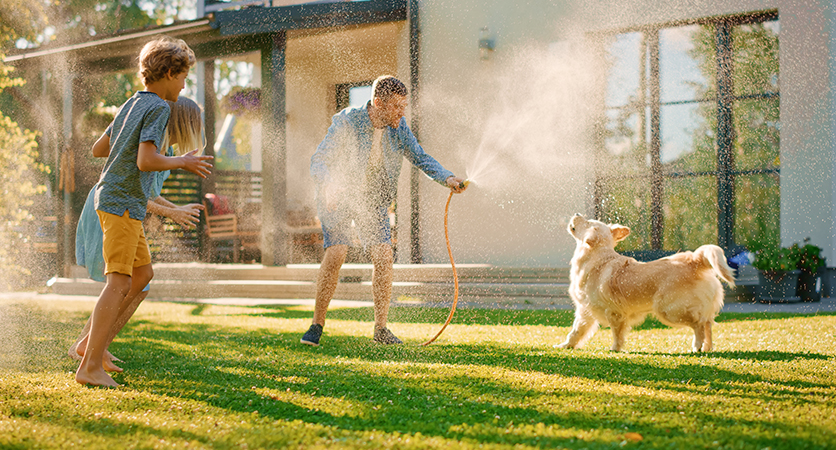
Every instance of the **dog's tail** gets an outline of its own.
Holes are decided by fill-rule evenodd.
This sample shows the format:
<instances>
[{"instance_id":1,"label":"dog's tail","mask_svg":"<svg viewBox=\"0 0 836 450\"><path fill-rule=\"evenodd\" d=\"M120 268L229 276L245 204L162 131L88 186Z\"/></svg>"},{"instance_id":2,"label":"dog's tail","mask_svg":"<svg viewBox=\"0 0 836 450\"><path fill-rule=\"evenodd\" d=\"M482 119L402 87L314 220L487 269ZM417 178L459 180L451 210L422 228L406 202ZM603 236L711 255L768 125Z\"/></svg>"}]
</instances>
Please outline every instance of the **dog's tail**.
<instances>
[{"instance_id":1,"label":"dog's tail","mask_svg":"<svg viewBox=\"0 0 836 450\"><path fill-rule=\"evenodd\" d=\"M703 245L697 249L694 253L709 264L717 276L731 287L735 287L735 281L732 269L728 265L723 250L719 247L715 245Z\"/></svg>"}]
</instances>

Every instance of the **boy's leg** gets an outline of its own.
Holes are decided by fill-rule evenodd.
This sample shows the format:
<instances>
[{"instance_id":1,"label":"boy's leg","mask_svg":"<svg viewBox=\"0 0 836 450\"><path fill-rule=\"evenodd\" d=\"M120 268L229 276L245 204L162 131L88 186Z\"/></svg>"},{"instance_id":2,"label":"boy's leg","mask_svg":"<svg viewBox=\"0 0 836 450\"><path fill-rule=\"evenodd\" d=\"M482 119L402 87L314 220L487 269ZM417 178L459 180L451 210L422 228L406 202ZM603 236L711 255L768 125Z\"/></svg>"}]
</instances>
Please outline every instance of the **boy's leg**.
<instances>
[{"instance_id":1,"label":"boy's leg","mask_svg":"<svg viewBox=\"0 0 836 450\"><path fill-rule=\"evenodd\" d=\"M147 291L140 290L137 294L137 286L145 287L150 282L149 273L150 265L138 268L134 268L131 278L131 289L120 307L119 317L112 331L110 341L114 338L131 317L141 302L147 295ZM87 337L89 333L92 318L92 314L84 326L79 337L69 349L67 354L74 359L79 360L83 357L87 343ZM119 360L106 350L105 360ZM150 277L154 273L150 270Z\"/></svg>"},{"instance_id":2,"label":"boy's leg","mask_svg":"<svg viewBox=\"0 0 836 450\"><path fill-rule=\"evenodd\" d=\"M130 289L131 281L130 276L114 272L107 275L107 282L101 293L93 312L91 320L91 328L85 353L75 377L76 381L82 384L87 384L109 386L119 386L103 369L103 357L110 331L118 316L121 303Z\"/></svg>"},{"instance_id":3,"label":"boy's leg","mask_svg":"<svg viewBox=\"0 0 836 450\"><path fill-rule=\"evenodd\" d=\"M82 330L81 334L78 339L74 342L68 350L68 356L77 361L81 361L86 350L88 336L92 319L92 313ZM121 362L121 360L110 353L109 350L106 350L103 357L105 364L105 370L122 372L120 368L115 368L119 370L107 370L108 362L112 363L115 361Z\"/></svg>"},{"instance_id":4,"label":"boy's leg","mask_svg":"<svg viewBox=\"0 0 836 450\"><path fill-rule=\"evenodd\" d=\"M317 279L317 285L314 314L312 323L324 326L327 310L336 289L338 282L340 269L345 260L348 249L348 245L334 245L325 249L324 256Z\"/></svg>"},{"instance_id":5,"label":"boy's leg","mask_svg":"<svg viewBox=\"0 0 836 450\"><path fill-rule=\"evenodd\" d=\"M94 310L85 353L76 375L76 380L82 384L119 386L102 368L104 354L111 338L111 333L120 314L124 312L128 306L125 302L126 296L134 297L150 279L153 273L150 269L150 253L140 221L130 218L127 209L121 217L101 211L97 211L103 231L103 254L105 262L106 284ZM136 272L138 280L131 280L137 268L142 268Z\"/></svg>"}]
</instances>

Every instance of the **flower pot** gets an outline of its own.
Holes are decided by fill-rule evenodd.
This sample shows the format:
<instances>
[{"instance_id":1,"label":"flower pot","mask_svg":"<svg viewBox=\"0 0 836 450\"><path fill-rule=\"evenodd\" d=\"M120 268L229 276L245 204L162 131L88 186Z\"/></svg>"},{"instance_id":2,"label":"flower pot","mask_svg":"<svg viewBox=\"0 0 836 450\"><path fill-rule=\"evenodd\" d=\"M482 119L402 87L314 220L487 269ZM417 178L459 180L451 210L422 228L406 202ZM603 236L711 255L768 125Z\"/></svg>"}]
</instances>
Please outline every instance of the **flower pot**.
<instances>
[{"instance_id":1,"label":"flower pot","mask_svg":"<svg viewBox=\"0 0 836 450\"><path fill-rule=\"evenodd\" d=\"M799 276L797 288L797 296L804 302L817 302L821 300L822 292L822 279L821 275L822 271L818 271L814 273L804 270L802 270Z\"/></svg>"},{"instance_id":2,"label":"flower pot","mask_svg":"<svg viewBox=\"0 0 836 450\"><path fill-rule=\"evenodd\" d=\"M833 298L836 297L836 268L831 267L827 267L822 270L822 295L829 298Z\"/></svg>"},{"instance_id":3,"label":"flower pot","mask_svg":"<svg viewBox=\"0 0 836 450\"><path fill-rule=\"evenodd\" d=\"M801 270L794 270L792 271L759 271L758 276L759 280L759 284L756 290L756 298L759 302L766 303L793 303L798 302L802 299L797 295L798 282Z\"/></svg>"}]
</instances>

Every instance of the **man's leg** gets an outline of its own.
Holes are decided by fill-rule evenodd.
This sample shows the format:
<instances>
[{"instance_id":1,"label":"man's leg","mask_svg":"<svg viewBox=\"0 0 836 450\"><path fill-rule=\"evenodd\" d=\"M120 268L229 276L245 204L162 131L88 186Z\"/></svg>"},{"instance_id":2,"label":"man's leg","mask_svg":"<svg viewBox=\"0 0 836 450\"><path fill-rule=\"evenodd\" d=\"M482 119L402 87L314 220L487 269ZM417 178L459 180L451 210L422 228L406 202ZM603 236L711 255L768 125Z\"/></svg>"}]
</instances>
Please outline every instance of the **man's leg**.
<instances>
[{"instance_id":1,"label":"man's leg","mask_svg":"<svg viewBox=\"0 0 836 450\"><path fill-rule=\"evenodd\" d=\"M348 245L333 245L326 248L317 279L317 289L315 303L315 307L312 324L307 331L301 338L300 342L307 345L318 346L321 337L327 311L328 307L333 296L339 279L339 272L347 253Z\"/></svg>"},{"instance_id":2,"label":"man's leg","mask_svg":"<svg viewBox=\"0 0 836 450\"><path fill-rule=\"evenodd\" d=\"M374 269L373 272L373 288L374 312L375 328L383 328L387 325L389 307L392 293L393 277L394 273L393 268L393 250L391 245L385 244L378 244L371 248L371 257Z\"/></svg>"},{"instance_id":3,"label":"man's leg","mask_svg":"<svg viewBox=\"0 0 836 450\"><path fill-rule=\"evenodd\" d=\"M101 293L93 312L91 320L91 328L85 353L75 377L76 381L81 384L112 386L119 386L103 369L103 356L111 330L118 316L121 303L127 295L131 285L131 276L112 272L107 275L107 282Z\"/></svg>"},{"instance_id":4,"label":"man's leg","mask_svg":"<svg viewBox=\"0 0 836 450\"><path fill-rule=\"evenodd\" d=\"M348 245L334 245L326 248L318 275L314 314L312 323L324 326L328 307L336 289L339 279L339 272L341 267L345 260L348 249Z\"/></svg>"},{"instance_id":5,"label":"man's leg","mask_svg":"<svg viewBox=\"0 0 836 450\"><path fill-rule=\"evenodd\" d=\"M402 344L402 341L393 334L386 326L388 319L389 307L392 293L393 275L393 252L391 244L379 244L371 247L371 255L374 268L373 277L373 291L375 324L374 329L374 342L382 344Z\"/></svg>"}]
</instances>

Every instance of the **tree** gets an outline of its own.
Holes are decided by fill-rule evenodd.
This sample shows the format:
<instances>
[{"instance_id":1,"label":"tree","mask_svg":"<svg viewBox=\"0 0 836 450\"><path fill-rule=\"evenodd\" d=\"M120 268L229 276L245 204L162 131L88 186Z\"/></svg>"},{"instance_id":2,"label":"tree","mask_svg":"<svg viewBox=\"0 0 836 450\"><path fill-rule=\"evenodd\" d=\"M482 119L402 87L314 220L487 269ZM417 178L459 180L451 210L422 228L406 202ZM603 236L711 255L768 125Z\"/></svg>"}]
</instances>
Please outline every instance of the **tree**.
<instances>
[{"instance_id":1,"label":"tree","mask_svg":"<svg viewBox=\"0 0 836 450\"><path fill-rule=\"evenodd\" d=\"M37 133L23 129L9 117L0 112L0 196L0 289L18 285L20 279L29 273L23 258L31 253L32 234L29 225L33 218L29 209L32 205L35 196L44 192L45 188L39 181L43 172L49 169L37 162ZM0 6L0 42L13 42L19 38L32 38L36 33L39 26L45 22L42 5L21 0L5 0ZM23 79L12 77L12 69L0 63L0 91L13 86L20 86L24 84ZM0 62L4 52L0 48Z\"/></svg>"}]
</instances>

